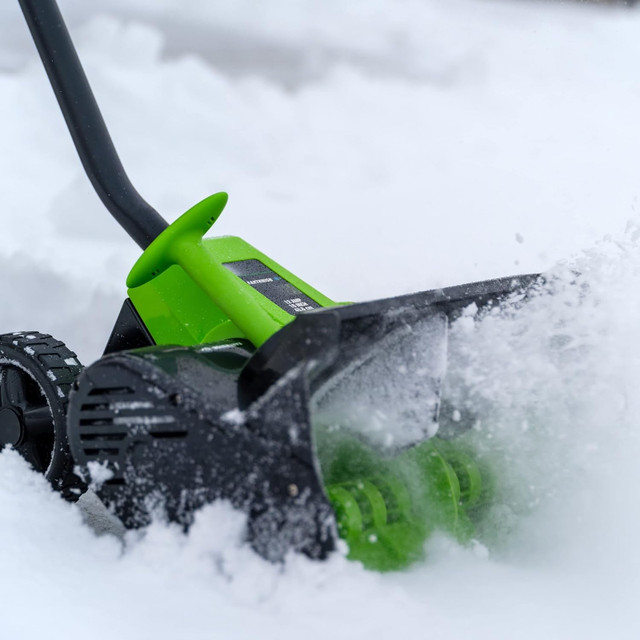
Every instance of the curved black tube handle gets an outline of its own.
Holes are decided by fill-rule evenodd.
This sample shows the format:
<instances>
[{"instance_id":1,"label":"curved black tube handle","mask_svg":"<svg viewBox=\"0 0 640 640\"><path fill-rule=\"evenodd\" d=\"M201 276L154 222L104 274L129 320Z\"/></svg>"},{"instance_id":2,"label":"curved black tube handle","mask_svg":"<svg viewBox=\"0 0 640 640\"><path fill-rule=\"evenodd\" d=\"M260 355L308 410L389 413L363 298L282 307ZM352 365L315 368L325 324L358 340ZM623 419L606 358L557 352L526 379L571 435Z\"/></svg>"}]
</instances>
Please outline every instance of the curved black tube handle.
<instances>
[{"instance_id":1,"label":"curved black tube handle","mask_svg":"<svg viewBox=\"0 0 640 640\"><path fill-rule=\"evenodd\" d=\"M168 225L161 215L143 199L130 182L116 151L65 24L55 0L18 0L43 63L84 168L99 197L113 216L141 248L145 249Z\"/></svg>"}]
</instances>

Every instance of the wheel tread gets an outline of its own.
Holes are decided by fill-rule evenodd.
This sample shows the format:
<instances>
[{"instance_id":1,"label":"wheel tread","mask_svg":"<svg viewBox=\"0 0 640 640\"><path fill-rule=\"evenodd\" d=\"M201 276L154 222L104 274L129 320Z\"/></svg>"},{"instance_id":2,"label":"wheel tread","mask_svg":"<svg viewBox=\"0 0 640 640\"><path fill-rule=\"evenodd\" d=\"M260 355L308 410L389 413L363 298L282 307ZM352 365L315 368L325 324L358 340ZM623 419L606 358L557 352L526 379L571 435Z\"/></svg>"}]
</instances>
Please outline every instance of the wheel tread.
<instances>
[{"instance_id":1,"label":"wheel tread","mask_svg":"<svg viewBox=\"0 0 640 640\"><path fill-rule=\"evenodd\" d=\"M62 342L48 334L32 331L22 331L8 334L0 334L0 352L5 345L9 350L17 350L30 360L46 374L50 384L57 392L57 411L63 412L65 421L68 408L69 396L74 382L83 369L77 355ZM83 488L83 484L73 472L74 463L68 448L66 441L62 447L65 459L62 471L56 478L49 478L55 487L59 489L66 498L70 499L77 498ZM76 364L69 364L72 359Z\"/></svg>"}]
</instances>

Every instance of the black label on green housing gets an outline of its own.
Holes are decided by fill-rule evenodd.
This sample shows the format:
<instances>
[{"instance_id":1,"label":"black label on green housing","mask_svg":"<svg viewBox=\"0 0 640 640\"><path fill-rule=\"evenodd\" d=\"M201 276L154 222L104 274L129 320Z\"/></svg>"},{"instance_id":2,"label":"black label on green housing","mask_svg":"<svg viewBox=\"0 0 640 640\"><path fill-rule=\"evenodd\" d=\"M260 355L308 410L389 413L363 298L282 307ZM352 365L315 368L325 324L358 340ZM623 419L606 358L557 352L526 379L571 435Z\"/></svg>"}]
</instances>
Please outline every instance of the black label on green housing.
<instances>
[{"instance_id":1,"label":"black label on green housing","mask_svg":"<svg viewBox=\"0 0 640 640\"><path fill-rule=\"evenodd\" d=\"M286 312L295 315L321 307L317 303L302 292L289 282L269 268L260 261L255 259L251 259L234 262L223 263L225 267Z\"/></svg>"}]
</instances>

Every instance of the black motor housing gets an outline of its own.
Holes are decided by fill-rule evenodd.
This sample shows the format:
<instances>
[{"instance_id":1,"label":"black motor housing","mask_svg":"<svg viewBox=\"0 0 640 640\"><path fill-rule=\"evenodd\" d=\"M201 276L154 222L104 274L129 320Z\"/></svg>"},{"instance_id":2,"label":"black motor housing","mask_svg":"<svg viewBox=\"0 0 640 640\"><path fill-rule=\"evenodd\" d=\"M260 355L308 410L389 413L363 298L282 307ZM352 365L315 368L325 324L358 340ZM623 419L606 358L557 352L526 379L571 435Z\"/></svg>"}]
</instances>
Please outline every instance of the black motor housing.
<instances>
[{"instance_id":1,"label":"black motor housing","mask_svg":"<svg viewBox=\"0 0 640 640\"><path fill-rule=\"evenodd\" d=\"M153 347L106 356L83 371L71 399L69 413L69 442L75 461L98 482L97 494L129 528L147 525L155 512L188 526L196 509L215 500L224 499L248 514L248 534L254 548L267 558L278 560L291 548L322 559L334 546L334 527L332 511L322 489L313 459L305 375L290 376L279 383L244 415L237 410L237 376L250 355L250 345L240 340L199 347Z\"/></svg>"}]
</instances>

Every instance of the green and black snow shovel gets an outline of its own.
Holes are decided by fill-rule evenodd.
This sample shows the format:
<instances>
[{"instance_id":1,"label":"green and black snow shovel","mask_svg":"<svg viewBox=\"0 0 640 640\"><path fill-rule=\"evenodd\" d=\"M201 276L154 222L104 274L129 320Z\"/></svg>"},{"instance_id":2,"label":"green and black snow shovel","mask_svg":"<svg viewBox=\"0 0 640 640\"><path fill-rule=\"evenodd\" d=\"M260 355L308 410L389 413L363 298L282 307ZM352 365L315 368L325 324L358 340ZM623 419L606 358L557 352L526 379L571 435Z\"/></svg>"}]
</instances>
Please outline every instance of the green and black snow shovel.
<instances>
[{"instance_id":1,"label":"green and black snow shovel","mask_svg":"<svg viewBox=\"0 0 640 640\"><path fill-rule=\"evenodd\" d=\"M127 279L128 293L102 358L85 369L62 343L43 333L23 331L0 336L0 443L13 446L67 498L75 499L90 481L101 499L128 527L144 527L157 512L188 527L197 508L216 500L226 500L247 514L247 539L263 557L280 561L291 549L321 560L344 538L350 557L378 570L400 569L421 557L429 534L439 529L461 540L471 540L492 498L494 478L477 460L465 440L465 423L445 434L437 433L441 383L446 367L448 326L472 302L482 308L532 284L537 276L511 277L365 303L337 304L238 237L203 238L223 211L228 196L220 192L197 204L170 225L134 190L119 160L55 1L19 0L87 175L108 210L144 251Z\"/></svg>"}]
</instances>

